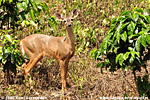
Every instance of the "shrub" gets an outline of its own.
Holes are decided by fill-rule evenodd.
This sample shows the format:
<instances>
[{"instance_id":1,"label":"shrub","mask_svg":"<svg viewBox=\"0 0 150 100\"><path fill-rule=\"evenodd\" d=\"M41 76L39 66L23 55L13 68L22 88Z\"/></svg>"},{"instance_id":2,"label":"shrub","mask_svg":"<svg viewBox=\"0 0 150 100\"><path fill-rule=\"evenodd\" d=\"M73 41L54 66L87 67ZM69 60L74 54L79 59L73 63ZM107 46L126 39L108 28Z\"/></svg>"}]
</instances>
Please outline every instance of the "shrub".
<instances>
[{"instance_id":1,"label":"shrub","mask_svg":"<svg viewBox=\"0 0 150 100\"><path fill-rule=\"evenodd\" d=\"M101 63L99 63L98 62L97 67L101 67L101 72L103 67L109 68L112 72L117 70L121 68L126 71L129 69L133 70L133 72L135 80L137 80L135 70L141 71L141 67L144 67L146 70L146 61L150 59L150 24L150 17L147 12L141 9L137 8L135 8L132 12L128 11L123 11L119 17L112 20L111 25L109 32L108 30L108 34L103 41L99 50L96 49L91 52L91 55L97 59L101 61ZM145 94L139 90L140 89L138 86L139 86L138 81L139 83L139 79L138 77L137 86L138 89L140 96L145 96ZM100 58L104 55L105 57L104 61ZM145 90L145 92L149 90L150 88L147 88L147 90ZM147 69L146 72L147 74Z\"/></svg>"},{"instance_id":2,"label":"shrub","mask_svg":"<svg viewBox=\"0 0 150 100\"><path fill-rule=\"evenodd\" d=\"M16 76L16 68L17 66L21 66L24 61L24 60L21 54L20 50L19 50L17 45L19 41L14 39L11 35L6 34L6 33L8 30L7 31L3 33L4 32L0 33L0 35L1 41L3 46L0 46L0 64L4 65L3 66L3 70L4 72L7 68L7 79L8 79L7 81L9 82L9 70L11 70Z\"/></svg>"}]
</instances>

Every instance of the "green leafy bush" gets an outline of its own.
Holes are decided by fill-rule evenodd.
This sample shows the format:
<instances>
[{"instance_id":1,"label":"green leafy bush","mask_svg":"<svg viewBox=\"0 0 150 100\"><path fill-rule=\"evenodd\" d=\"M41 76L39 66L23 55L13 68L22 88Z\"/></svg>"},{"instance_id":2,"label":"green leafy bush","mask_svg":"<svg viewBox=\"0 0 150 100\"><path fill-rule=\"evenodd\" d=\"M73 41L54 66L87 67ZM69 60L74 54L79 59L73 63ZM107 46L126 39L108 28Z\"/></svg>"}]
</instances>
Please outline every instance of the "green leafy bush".
<instances>
[{"instance_id":1,"label":"green leafy bush","mask_svg":"<svg viewBox=\"0 0 150 100\"><path fill-rule=\"evenodd\" d=\"M101 55L105 55L106 57L105 62L102 62L102 64L98 64L98 67L105 67L102 65L106 65L106 67L110 67L111 72L112 71L115 71L116 68L126 68L135 69L140 71L140 66L144 66L146 67L145 63L150 57L149 53L150 53L149 49L150 41L150 37L149 33L150 27L149 25L150 21L150 16L146 15L142 15L146 13L141 9L134 8L133 13L128 11L124 11L120 16L121 17L116 18L112 21L110 31L109 29L108 34L103 41L99 50L92 50L94 51L90 54L94 54L95 58L96 59L100 58Z\"/></svg>"},{"instance_id":2,"label":"green leafy bush","mask_svg":"<svg viewBox=\"0 0 150 100\"><path fill-rule=\"evenodd\" d=\"M1 46L0 44L0 64L4 65L3 66L3 70L4 72L7 68L7 71L10 70L15 74L16 74L16 68L17 66L21 66L23 64L24 60L19 49L18 48L17 43L18 45L19 40L15 40L12 36L2 32L1 34L0 32L0 36L2 44Z\"/></svg>"},{"instance_id":3,"label":"green leafy bush","mask_svg":"<svg viewBox=\"0 0 150 100\"><path fill-rule=\"evenodd\" d=\"M148 14L148 12L141 9L136 8L132 11L134 12L127 11L123 11L119 17L112 20L110 29L108 32L108 34L103 41L99 50L96 49L91 52L91 56L92 56L96 59L100 60L102 62L97 64L97 67L101 67L101 72L102 70L102 68L105 67L110 69L110 71L116 71L116 70L121 68L126 71L129 69L133 70L134 75L136 80L135 70L141 71L141 67L144 67L146 70L146 61L150 59L150 17ZM104 56L104 60L103 61L102 56Z\"/></svg>"},{"instance_id":4,"label":"green leafy bush","mask_svg":"<svg viewBox=\"0 0 150 100\"><path fill-rule=\"evenodd\" d=\"M0 0L0 7L1 5L0 12L0 19L2 22L1 26L0 27L3 28L7 27L7 29L13 28L14 29L16 25L18 27L20 24L21 22L24 27L25 24L29 25L28 24L35 26L36 24L34 23L38 23L38 22L40 18L40 14L42 10L47 12L49 11L47 6L45 2L40 3L41 0Z\"/></svg>"}]
</instances>

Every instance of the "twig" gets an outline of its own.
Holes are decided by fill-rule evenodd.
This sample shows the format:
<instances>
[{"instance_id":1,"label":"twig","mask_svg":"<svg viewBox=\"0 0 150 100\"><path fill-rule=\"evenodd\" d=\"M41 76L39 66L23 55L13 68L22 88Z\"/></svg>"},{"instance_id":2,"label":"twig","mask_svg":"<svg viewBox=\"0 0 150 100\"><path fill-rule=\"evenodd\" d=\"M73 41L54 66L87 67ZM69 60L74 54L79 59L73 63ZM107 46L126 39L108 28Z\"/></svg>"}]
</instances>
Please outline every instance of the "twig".
<instances>
[{"instance_id":1,"label":"twig","mask_svg":"<svg viewBox=\"0 0 150 100\"><path fill-rule=\"evenodd\" d=\"M131 88L133 88L133 89L137 94L137 90L130 84L130 82L126 79L125 74L122 70L123 74L123 77L127 83L128 83Z\"/></svg>"}]
</instances>

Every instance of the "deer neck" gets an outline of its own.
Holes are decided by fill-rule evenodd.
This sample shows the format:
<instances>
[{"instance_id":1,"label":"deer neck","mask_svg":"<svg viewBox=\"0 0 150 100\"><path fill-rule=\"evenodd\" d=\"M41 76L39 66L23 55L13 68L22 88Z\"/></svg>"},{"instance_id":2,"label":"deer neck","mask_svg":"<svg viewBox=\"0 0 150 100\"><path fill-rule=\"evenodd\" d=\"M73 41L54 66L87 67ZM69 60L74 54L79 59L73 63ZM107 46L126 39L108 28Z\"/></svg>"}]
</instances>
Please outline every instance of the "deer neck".
<instances>
[{"instance_id":1,"label":"deer neck","mask_svg":"<svg viewBox=\"0 0 150 100\"><path fill-rule=\"evenodd\" d=\"M70 47L74 47L75 45L75 36L74 35L72 26L70 27L66 27L67 32L66 33L66 43L70 45L72 46Z\"/></svg>"}]
</instances>

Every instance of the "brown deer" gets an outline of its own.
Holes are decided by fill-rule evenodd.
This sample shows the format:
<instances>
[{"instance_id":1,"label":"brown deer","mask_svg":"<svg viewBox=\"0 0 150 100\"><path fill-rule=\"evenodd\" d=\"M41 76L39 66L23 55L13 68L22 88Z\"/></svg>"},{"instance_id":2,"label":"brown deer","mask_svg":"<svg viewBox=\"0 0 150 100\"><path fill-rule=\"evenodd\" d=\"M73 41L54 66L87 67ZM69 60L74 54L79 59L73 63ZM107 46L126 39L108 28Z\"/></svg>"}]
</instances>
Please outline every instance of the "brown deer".
<instances>
[{"instance_id":1,"label":"brown deer","mask_svg":"<svg viewBox=\"0 0 150 100\"><path fill-rule=\"evenodd\" d=\"M56 18L60 21L64 21L66 28L66 36L62 37L57 37L49 36L41 34L35 34L28 36L20 41L20 49L22 54L24 55L25 53L29 56L30 60L22 65L22 68L24 68L24 75L26 81L27 76L30 72L33 67L35 66L38 61L42 60L43 57L47 57L52 59L56 59L58 60L61 71L62 85L62 91L65 92L66 88L66 82L68 67L69 61L73 56L75 52L75 37L73 31L73 19L77 17L78 13L77 9L76 9L72 11L72 15L68 17L64 18L61 14L57 13L56 14Z\"/></svg>"}]
</instances>

